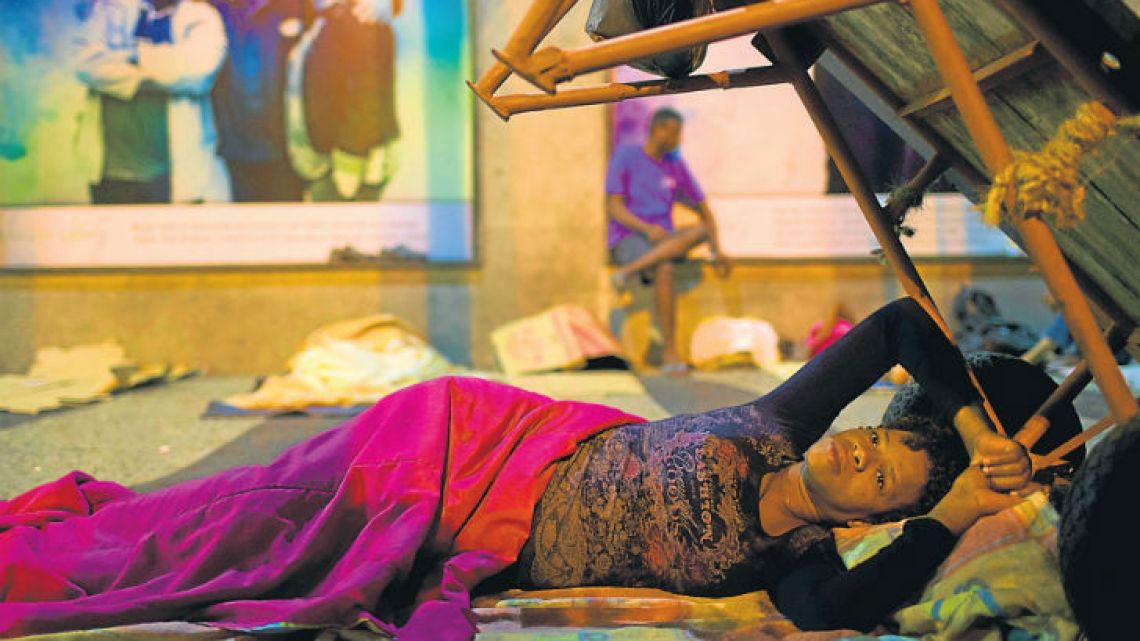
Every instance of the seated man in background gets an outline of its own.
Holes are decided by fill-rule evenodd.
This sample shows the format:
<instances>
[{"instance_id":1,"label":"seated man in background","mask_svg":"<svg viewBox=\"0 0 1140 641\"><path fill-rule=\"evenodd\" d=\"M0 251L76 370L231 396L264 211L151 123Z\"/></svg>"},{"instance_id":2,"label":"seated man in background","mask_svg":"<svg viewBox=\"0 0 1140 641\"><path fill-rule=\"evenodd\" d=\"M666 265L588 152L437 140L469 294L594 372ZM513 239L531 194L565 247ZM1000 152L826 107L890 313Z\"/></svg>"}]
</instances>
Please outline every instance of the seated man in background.
<instances>
[{"instance_id":1,"label":"seated man in background","mask_svg":"<svg viewBox=\"0 0 1140 641\"><path fill-rule=\"evenodd\" d=\"M667 373L682 373L687 367L678 355L675 340L676 295L674 289L674 260L681 258L694 246L707 241L718 276L727 277L732 266L721 250L715 221L704 194L677 151L680 143L683 119L679 112L663 107L655 112L650 121L647 139L643 145L626 145L616 150L608 167L605 185L607 195L606 208L609 217L608 246L614 261L619 267L612 277L614 285L619 290L626 288L629 277L640 271L644 284L653 283L658 320L664 344L662 369ZM673 204L678 201L691 205L702 219L699 224L674 229L671 215Z\"/></svg>"}]
</instances>

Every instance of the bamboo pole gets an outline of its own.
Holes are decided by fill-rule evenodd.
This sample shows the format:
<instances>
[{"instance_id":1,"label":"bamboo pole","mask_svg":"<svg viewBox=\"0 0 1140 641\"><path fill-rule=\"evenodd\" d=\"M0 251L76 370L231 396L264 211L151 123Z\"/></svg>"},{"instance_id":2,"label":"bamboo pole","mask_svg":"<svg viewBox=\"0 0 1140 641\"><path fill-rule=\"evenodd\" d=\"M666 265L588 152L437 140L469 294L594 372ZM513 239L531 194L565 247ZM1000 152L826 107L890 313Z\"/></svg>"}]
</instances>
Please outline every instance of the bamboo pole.
<instances>
[{"instance_id":1,"label":"bamboo pole","mask_svg":"<svg viewBox=\"0 0 1140 641\"><path fill-rule=\"evenodd\" d=\"M542 49L524 58L506 49L493 51L496 57L513 71L547 93L553 94L558 83L572 79L581 74L608 68L658 54L722 40L766 29L785 26L876 3L882 0L772 0L617 37L568 51L553 47Z\"/></svg>"},{"instance_id":2,"label":"bamboo pole","mask_svg":"<svg viewBox=\"0 0 1140 641\"><path fill-rule=\"evenodd\" d=\"M1072 402L1092 379L1087 360L1081 359L1074 367L1065 379L1042 404L1034 415L1043 415L1048 413L1058 405ZM1107 333L1106 341L1110 349L1115 352L1123 347L1134 327L1131 323L1116 323Z\"/></svg>"},{"instance_id":3,"label":"bamboo pole","mask_svg":"<svg viewBox=\"0 0 1140 641\"><path fill-rule=\"evenodd\" d=\"M484 102L506 122L514 114L586 105L613 103L636 98L687 93L718 89L723 90L770 85L785 82L782 72L772 65L738 70L730 70L676 79L653 80L625 83L616 83L578 89L561 90L553 95L543 94L519 94L488 97Z\"/></svg>"},{"instance_id":4,"label":"bamboo pole","mask_svg":"<svg viewBox=\"0 0 1140 641\"><path fill-rule=\"evenodd\" d=\"M893 224L898 224L903 218L913 199L907 196L916 195L921 196L930 186L937 179L950 168L950 162L942 155L936 152L907 183L902 189L891 194L885 206L886 214Z\"/></svg>"},{"instance_id":5,"label":"bamboo pole","mask_svg":"<svg viewBox=\"0 0 1140 641\"><path fill-rule=\"evenodd\" d=\"M954 343L953 335L936 306L915 266L893 229L893 222L879 203L875 194L855 159L854 153L843 136L838 124L824 102L806 69L782 33L770 32L765 34L777 57L777 65L785 69L788 78L816 127L831 157L865 217L905 292L918 302L950 342ZM967 364L966 369L970 381L981 397L986 414L1000 433L1005 434L1004 429L973 372Z\"/></svg>"},{"instance_id":6,"label":"bamboo pole","mask_svg":"<svg viewBox=\"0 0 1140 641\"><path fill-rule=\"evenodd\" d=\"M1109 415L1098 421L1088 428L1068 440L1053 451L1034 462L1034 471L1060 464L1065 456L1109 428L1117 424L1113 416Z\"/></svg>"},{"instance_id":7,"label":"bamboo pole","mask_svg":"<svg viewBox=\"0 0 1140 641\"><path fill-rule=\"evenodd\" d=\"M521 51L523 55L529 55L579 0L535 0L505 48L512 51ZM491 98L511 74L511 70L505 65L497 61L474 83L467 80L467 84L478 97L488 104ZM546 19L542 29L534 30L534 22ZM560 4L554 14L549 14L549 7L556 2Z\"/></svg>"},{"instance_id":8,"label":"bamboo pole","mask_svg":"<svg viewBox=\"0 0 1140 641\"><path fill-rule=\"evenodd\" d=\"M526 13L503 48L503 52L512 56L527 56L549 32L557 22L574 3L574 0L532 0Z\"/></svg>"},{"instance_id":9,"label":"bamboo pole","mask_svg":"<svg viewBox=\"0 0 1140 641\"><path fill-rule=\"evenodd\" d=\"M1114 417L1121 424L1140 410L1125 381L1060 250L1046 224L1037 217L1018 217L1013 218L1012 223L1025 243L1028 253L1040 270L1047 286L1061 307L1061 311L1077 344L1086 359ZM1012 161L1012 152L1003 138L966 61L936 0L910 0L910 6L939 70L970 133L990 171L996 175Z\"/></svg>"},{"instance_id":10,"label":"bamboo pole","mask_svg":"<svg viewBox=\"0 0 1140 641\"><path fill-rule=\"evenodd\" d=\"M1086 361L1082 359L1064 380L1042 404L1036 412L1028 419L1019 432L1018 441L1028 449L1032 448L1048 429L1050 422L1045 415L1058 405L1071 402L1087 385L1093 379ZM1134 327L1131 322L1117 322L1107 333L1106 342L1113 351L1121 349ZM1071 439L1042 457L1043 460L1059 460L1090 437L1080 440Z\"/></svg>"}]
</instances>

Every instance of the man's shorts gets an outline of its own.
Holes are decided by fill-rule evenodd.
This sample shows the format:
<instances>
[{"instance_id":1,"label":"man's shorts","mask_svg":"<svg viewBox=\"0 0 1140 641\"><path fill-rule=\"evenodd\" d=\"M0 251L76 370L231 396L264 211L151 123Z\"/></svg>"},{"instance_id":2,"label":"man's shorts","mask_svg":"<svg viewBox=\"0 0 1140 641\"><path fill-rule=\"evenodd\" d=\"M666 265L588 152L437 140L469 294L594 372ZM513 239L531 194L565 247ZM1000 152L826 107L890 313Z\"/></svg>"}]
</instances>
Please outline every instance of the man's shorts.
<instances>
[{"instance_id":1,"label":"man's shorts","mask_svg":"<svg viewBox=\"0 0 1140 641\"><path fill-rule=\"evenodd\" d=\"M616 265L623 266L638 259L650 251L653 245L646 236L640 233L631 233L610 249L611 259ZM653 269L646 269L639 273L640 279L645 286L653 283ZM674 263L684 262L684 257L672 259Z\"/></svg>"}]
</instances>

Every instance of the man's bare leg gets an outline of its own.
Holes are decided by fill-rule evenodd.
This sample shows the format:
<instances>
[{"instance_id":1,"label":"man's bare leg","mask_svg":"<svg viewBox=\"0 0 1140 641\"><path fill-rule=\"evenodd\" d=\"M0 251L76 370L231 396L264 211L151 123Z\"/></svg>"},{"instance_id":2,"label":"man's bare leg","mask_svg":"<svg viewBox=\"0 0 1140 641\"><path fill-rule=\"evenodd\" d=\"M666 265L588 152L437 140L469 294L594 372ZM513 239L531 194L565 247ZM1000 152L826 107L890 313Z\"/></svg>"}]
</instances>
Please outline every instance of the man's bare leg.
<instances>
[{"instance_id":1,"label":"man's bare leg","mask_svg":"<svg viewBox=\"0 0 1140 641\"><path fill-rule=\"evenodd\" d=\"M678 365L682 363L677 351L675 331L676 319L676 294L674 288L674 266L672 262L666 261L658 263L655 269L655 299L659 324L664 343L663 350L663 365L666 367Z\"/></svg>"},{"instance_id":2,"label":"man's bare leg","mask_svg":"<svg viewBox=\"0 0 1140 641\"><path fill-rule=\"evenodd\" d=\"M707 239L707 229L702 223L678 229L664 239L643 255L627 264L622 266L615 271L615 282L623 282L631 275L646 269L657 266L662 263L684 255L688 250Z\"/></svg>"}]
</instances>

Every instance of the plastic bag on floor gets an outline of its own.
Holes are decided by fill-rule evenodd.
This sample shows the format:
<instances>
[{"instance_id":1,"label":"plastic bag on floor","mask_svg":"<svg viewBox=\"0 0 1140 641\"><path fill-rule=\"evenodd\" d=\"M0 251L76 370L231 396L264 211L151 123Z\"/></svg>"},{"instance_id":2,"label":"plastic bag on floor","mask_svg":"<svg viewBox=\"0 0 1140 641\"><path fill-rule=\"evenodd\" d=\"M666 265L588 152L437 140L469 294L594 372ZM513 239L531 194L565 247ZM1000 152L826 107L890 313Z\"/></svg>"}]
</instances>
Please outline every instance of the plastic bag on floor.
<instances>
[{"instance_id":1,"label":"plastic bag on floor","mask_svg":"<svg viewBox=\"0 0 1140 641\"><path fill-rule=\"evenodd\" d=\"M586 24L586 32L595 40L602 40L624 35L709 14L713 9L711 0L593 0ZM691 48L664 53L631 62L630 66L658 75L673 78L684 77L696 70L704 60L707 46L702 44Z\"/></svg>"},{"instance_id":2,"label":"plastic bag on floor","mask_svg":"<svg viewBox=\"0 0 1140 641\"><path fill-rule=\"evenodd\" d=\"M586 310L576 305L559 305L538 314L520 319L497 328L491 333L491 340L501 367L509 375L585 368L590 361L604 359L623 360L620 347L615 338Z\"/></svg>"},{"instance_id":3,"label":"plastic bag on floor","mask_svg":"<svg viewBox=\"0 0 1140 641\"><path fill-rule=\"evenodd\" d=\"M690 358L695 365L701 368L715 368L750 362L761 368L770 368L780 362L778 335L770 323L758 319L722 317L711 317L700 322L691 339Z\"/></svg>"}]
</instances>

